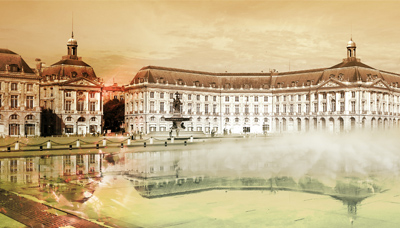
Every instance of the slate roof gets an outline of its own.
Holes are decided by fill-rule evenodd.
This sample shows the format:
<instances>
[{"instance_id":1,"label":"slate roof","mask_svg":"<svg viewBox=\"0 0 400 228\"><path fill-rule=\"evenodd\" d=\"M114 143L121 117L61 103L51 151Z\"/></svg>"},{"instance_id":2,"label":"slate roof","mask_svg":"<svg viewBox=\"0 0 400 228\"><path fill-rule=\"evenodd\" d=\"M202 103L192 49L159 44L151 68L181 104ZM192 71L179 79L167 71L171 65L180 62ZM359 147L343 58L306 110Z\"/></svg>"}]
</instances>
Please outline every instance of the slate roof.
<instances>
[{"instance_id":1,"label":"slate roof","mask_svg":"<svg viewBox=\"0 0 400 228\"><path fill-rule=\"evenodd\" d=\"M21 56L14 52L10 50L6 49L0 49L0 71L6 71L6 65L12 66L10 65L15 65L18 67L17 72L21 72L23 67L24 72L27 73L34 73L33 71L23 59Z\"/></svg>"}]
</instances>

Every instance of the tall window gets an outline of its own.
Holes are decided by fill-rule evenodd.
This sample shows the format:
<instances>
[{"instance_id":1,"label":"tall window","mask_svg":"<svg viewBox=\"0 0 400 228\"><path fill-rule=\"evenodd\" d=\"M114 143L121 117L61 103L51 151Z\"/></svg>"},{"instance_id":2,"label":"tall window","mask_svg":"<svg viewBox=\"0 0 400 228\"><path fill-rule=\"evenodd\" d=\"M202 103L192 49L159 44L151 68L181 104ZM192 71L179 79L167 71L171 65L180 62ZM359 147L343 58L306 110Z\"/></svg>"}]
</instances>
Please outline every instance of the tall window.
<instances>
[{"instance_id":1,"label":"tall window","mask_svg":"<svg viewBox=\"0 0 400 228\"><path fill-rule=\"evenodd\" d=\"M188 106L188 114L191 114L192 112L192 103L189 103Z\"/></svg>"},{"instance_id":2,"label":"tall window","mask_svg":"<svg viewBox=\"0 0 400 228\"><path fill-rule=\"evenodd\" d=\"M154 108L154 101L151 101L150 104L150 112L154 112L155 111Z\"/></svg>"},{"instance_id":3,"label":"tall window","mask_svg":"<svg viewBox=\"0 0 400 228\"><path fill-rule=\"evenodd\" d=\"M65 110L67 111L71 111L71 101L66 101L65 104Z\"/></svg>"},{"instance_id":4,"label":"tall window","mask_svg":"<svg viewBox=\"0 0 400 228\"><path fill-rule=\"evenodd\" d=\"M235 96L235 102L239 102L239 96Z\"/></svg>"},{"instance_id":5,"label":"tall window","mask_svg":"<svg viewBox=\"0 0 400 228\"><path fill-rule=\"evenodd\" d=\"M225 96L225 102L229 102L229 96Z\"/></svg>"},{"instance_id":6,"label":"tall window","mask_svg":"<svg viewBox=\"0 0 400 228\"><path fill-rule=\"evenodd\" d=\"M208 96L206 94L205 98L205 101L208 101Z\"/></svg>"},{"instance_id":7,"label":"tall window","mask_svg":"<svg viewBox=\"0 0 400 228\"><path fill-rule=\"evenodd\" d=\"M95 111L96 109L96 105L95 104L97 103L93 102L90 102L90 111Z\"/></svg>"},{"instance_id":8,"label":"tall window","mask_svg":"<svg viewBox=\"0 0 400 228\"><path fill-rule=\"evenodd\" d=\"M2 95L0 93L0 107L2 107Z\"/></svg>"},{"instance_id":9,"label":"tall window","mask_svg":"<svg viewBox=\"0 0 400 228\"><path fill-rule=\"evenodd\" d=\"M230 114L229 109L229 105L225 105L225 114Z\"/></svg>"},{"instance_id":10,"label":"tall window","mask_svg":"<svg viewBox=\"0 0 400 228\"><path fill-rule=\"evenodd\" d=\"M11 83L11 90L14 91L18 90L18 84L16 83Z\"/></svg>"},{"instance_id":11,"label":"tall window","mask_svg":"<svg viewBox=\"0 0 400 228\"><path fill-rule=\"evenodd\" d=\"M160 102L160 112L163 113L164 111L164 102Z\"/></svg>"},{"instance_id":12,"label":"tall window","mask_svg":"<svg viewBox=\"0 0 400 228\"><path fill-rule=\"evenodd\" d=\"M32 109L33 107L33 96L27 96L26 99L26 108L28 109Z\"/></svg>"},{"instance_id":13,"label":"tall window","mask_svg":"<svg viewBox=\"0 0 400 228\"><path fill-rule=\"evenodd\" d=\"M235 114L239 114L239 105L235 105Z\"/></svg>"},{"instance_id":14,"label":"tall window","mask_svg":"<svg viewBox=\"0 0 400 228\"><path fill-rule=\"evenodd\" d=\"M286 113L287 112L286 108L286 104L284 104L283 107L283 113Z\"/></svg>"},{"instance_id":15,"label":"tall window","mask_svg":"<svg viewBox=\"0 0 400 228\"><path fill-rule=\"evenodd\" d=\"M298 95L298 101L301 101L301 95Z\"/></svg>"},{"instance_id":16,"label":"tall window","mask_svg":"<svg viewBox=\"0 0 400 228\"><path fill-rule=\"evenodd\" d=\"M318 111L318 103L314 103L314 112L317 113Z\"/></svg>"},{"instance_id":17,"label":"tall window","mask_svg":"<svg viewBox=\"0 0 400 228\"><path fill-rule=\"evenodd\" d=\"M297 112L300 113L302 112L302 109L301 104L298 104L298 108Z\"/></svg>"},{"instance_id":18,"label":"tall window","mask_svg":"<svg viewBox=\"0 0 400 228\"><path fill-rule=\"evenodd\" d=\"M90 164L94 164L95 162L95 154L90 154L89 157L89 162Z\"/></svg>"},{"instance_id":19,"label":"tall window","mask_svg":"<svg viewBox=\"0 0 400 228\"><path fill-rule=\"evenodd\" d=\"M197 103L196 106L196 113L199 114L200 112L200 103Z\"/></svg>"},{"instance_id":20,"label":"tall window","mask_svg":"<svg viewBox=\"0 0 400 228\"><path fill-rule=\"evenodd\" d=\"M355 92L351 92L352 96L352 98L355 98Z\"/></svg>"},{"instance_id":21,"label":"tall window","mask_svg":"<svg viewBox=\"0 0 400 228\"><path fill-rule=\"evenodd\" d=\"M249 105L245 105L245 114L249 114Z\"/></svg>"},{"instance_id":22,"label":"tall window","mask_svg":"<svg viewBox=\"0 0 400 228\"><path fill-rule=\"evenodd\" d=\"M67 97L71 97L72 95L71 96L71 91L66 91L65 96Z\"/></svg>"},{"instance_id":23,"label":"tall window","mask_svg":"<svg viewBox=\"0 0 400 228\"><path fill-rule=\"evenodd\" d=\"M323 112L326 112L327 110L327 105L324 101L323 106Z\"/></svg>"},{"instance_id":24,"label":"tall window","mask_svg":"<svg viewBox=\"0 0 400 228\"><path fill-rule=\"evenodd\" d=\"M33 164L33 158L26 158L26 172L32 172L33 170L34 165Z\"/></svg>"},{"instance_id":25,"label":"tall window","mask_svg":"<svg viewBox=\"0 0 400 228\"><path fill-rule=\"evenodd\" d=\"M200 95L198 95L196 97L198 102L199 100L200 102Z\"/></svg>"},{"instance_id":26,"label":"tall window","mask_svg":"<svg viewBox=\"0 0 400 228\"><path fill-rule=\"evenodd\" d=\"M293 104L290 104L290 113L293 113L294 111L294 109Z\"/></svg>"},{"instance_id":27,"label":"tall window","mask_svg":"<svg viewBox=\"0 0 400 228\"><path fill-rule=\"evenodd\" d=\"M50 88L50 97L53 97L53 88Z\"/></svg>"},{"instance_id":28,"label":"tall window","mask_svg":"<svg viewBox=\"0 0 400 228\"><path fill-rule=\"evenodd\" d=\"M337 101L333 100L331 102L331 110L332 112L336 111L336 102Z\"/></svg>"},{"instance_id":29,"label":"tall window","mask_svg":"<svg viewBox=\"0 0 400 228\"><path fill-rule=\"evenodd\" d=\"M160 93L160 98L163 99L164 97L164 93Z\"/></svg>"},{"instance_id":30,"label":"tall window","mask_svg":"<svg viewBox=\"0 0 400 228\"><path fill-rule=\"evenodd\" d=\"M217 105L215 104L213 104L213 114L216 114L217 112Z\"/></svg>"},{"instance_id":31,"label":"tall window","mask_svg":"<svg viewBox=\"0 0 400 228\"><path fill-rule=\"evenodd\" d=\"M205 104L205 114L208 114L208 109L209 105L207 104ZM207 96L206 95L206 97L207 97Z\"/></svg>"},{"instance_id":32,"label":"tall window","mask_svg":"<svg viewBox=\"0 0 400 228\"><path fill-rule=\"evenodd\" d=\"M268 105L264 105L264 113L268 113Z\"/></svg>"},{"instance_id":33,"label":"tall window","mask_svg":"<svg viewBox=\"0 0 400 228\"><path fill-rule=\"evenodd\" d=\"M33 84L27 84L27 91L29 92L33 91Z\"/></svg>"},{"instance_id":34,"label":"tall window","mask_svg":"<svg viewBox=\"0 0 400 228\"><path fill-rule=\"evenodd\" d=\"M172 93L170 93L170 99L173 99L174 98L174 94Z\"/></svg>"},{"instance_id":35,"label":"tall window","mask_svg":"<svg viewBox=\"0 0 400 228\"><path fill-rule=\"evenodd\" d=\"M279 113L279 105L277 103L276 108L276 113Z\"/></svg>"},{"instance_id":36,"label":"tall window","mask_svg":"<svg viewBox=\"0 0 400 228\"><path fill-rule=\"evenodd\" d=\"M268 96L264 96L264 102L268 102ZM278 100L277 99L277 101L278 101Z\"/></svg>"},{"instance_id":37,"label":"tall window","mask_svg":"<svg viewBox=\"0 0 400 228\"><path fill-rule=\"evenodd\" d=\"M95 93L91 92L93 93L90 93L90 98L95 98Z\"/></svg>"},{"instance_id":38,"label":"tall window","mask_svg":"<svg viewBox=\"0 0 400 228\"><path fill-rule=\"evenodd\" d=\"M10 172L13 173L17 172L18 171L17 160L11 160L10 163Z\"/></svg>"},{"instance_id":39,"label":"tall window","mask_svg":"<svg viewBox=\"0 0 400 228\"><path fill-rule=\"evenodd\" d=\"M340 102L340 112L344 112L345 106L344 107L344 102Z\"/></svg>"},{"instance_id":40,"label":"tall window","mask_svg":"<svg viewBox=\"0 0 400 228\"><path fill-rule=\"evenodd\" d=\"M18 106L18 95L11 95L11 108L17 108Z\"/></svg>"},{"instance_id":41,"label":"tall window","mask_svg":"<svg viewBox=\"0 0 400 228\"><path fill-rule=\"evenodd\" d=\"M258 102L258 96L255 96L254 99L255 102Z\"/></svg>"},{"instance_id":42,"label":"tall window","mask_svg":"<svg viewBox=\"0 0 400 228\"><path fill-rule=\"evenodd\" d=\"M150 98L154 98L154 92L150 92Z\"/></svg>"},{"instance_id":43,"label":"tall window","mask_svg":"<svg viewBox=\"0 0 400 228\"><path fill-rule=\"evenodd\" d=\"M213 101L215 102L217 98L216 96L213 96Z\"/></svg>"},{"instance_id":44,"label":"tall window","mask_svg":"<svg viewBox=\"0 0 400 228\"><path fill-rule=\"evenodd\" d=\"M310 109L309 104L306 104L306 113L309 113L310 111Z\"/></svg>"},{"instance_id":45,"label":"tall window","mask_svg":"<svg viewBox=\"0 0 400 228\"><path fill-rule=\"evenodd\" d=\"M259 111L258 113L258 105L254 105L254 114L257 115L258 115Z\"/></svg>"},{"instance_id":46,"label":"tall window","mask_svg":"<svg viewBox=\"0 0 400 228\"><path fill-rule=\"evenodd\" d=\"M355 112L355 101L351 101L351 112Z\"/></svg>"},{"instance_id":47,"label":"tall window","mask_svg":"<svg viewBox=\"0 0 400 228\"><path fill-rule=\"evenodd\" d=\"M77 102L77 111L84 111L84 101L81 100Z\"/></svg>"},{"instance_id":48,"label":"tall window","mask_svg":"<svg viewBox=\"0 0 400 228\"><path fill-rule=\"evenodd\" d=\"M191 94L188 94L188 100L191 100Z\"/></svg>"}]
</instances>

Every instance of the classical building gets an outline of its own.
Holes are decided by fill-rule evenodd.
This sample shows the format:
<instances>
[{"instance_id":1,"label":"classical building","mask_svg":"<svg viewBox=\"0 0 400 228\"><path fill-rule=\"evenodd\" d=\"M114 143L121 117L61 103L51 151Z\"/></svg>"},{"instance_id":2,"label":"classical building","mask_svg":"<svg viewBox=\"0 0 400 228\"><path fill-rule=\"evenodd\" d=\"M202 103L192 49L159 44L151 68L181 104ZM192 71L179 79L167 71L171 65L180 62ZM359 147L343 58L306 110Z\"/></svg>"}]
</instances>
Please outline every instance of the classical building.
<instances>
[{"instance_id":1,"label":"classical building","mask_svg":"<svg viewBox=\"0 0 400 228\"><path fill-rule=\"evenodd\" d=\"M40 79L27 64L22 57L14 52L7 49L0 49L0 136L8 135L9 136L36 136L40 135L40 119L39 96L39 87Z\"/></svg>"},{"instance_id":2,"label":"classical building","mask_svg":"<svg viewBox=\"0 0 400 228\"><path fill-rule=\"evenodd\" d=\"M117 82L112 85L103 87L103 102L104 104L111 100L117 99L118 100L123 101L124 97L124 86L118 86Z\"/></svg>"},{"instance_id":3,"label":"classical building","mask_svg":"<svg viewBox=\"0 0 400 228\"><path fill-rule=\"evenodd\" d=\"M398 85L400 81L400 74L383 71L371 67L361 62L356 56L356 43L350 39L346 48L347 56L343 61L333 66L326 68L280 73L275 71L264 73L215 73L150 66L142 68L125 88L125 126L127 132L139 132L148 133L154 131L168 131L173 124L164 120L173 114L172 103L173 94L177 92L181 94L183 104L182 113L184 117L191 117L191 121L185 122L187 131L201 131L208 133L214 131L220 133L270 133L303 132L314 130L325 130L331 132L345 132L357 129L384 129L398 126L400 109L400 89Z\"/></svg>"},{"instance_id":4,"label":"classical building","mask_svg":"<svg viewBox=\"0 0 400 228\"><path fill-rule=\"evenodd\" d=\"M102 94L102 84L101 79L97 77L92 67L84 62L81 57L77 57L78 43L72 36L67 43L67 55L63 56L61 60L48 67L42 69L40 89L40 105L42 108L42 135L78 134L82 135L90 133L97 133L101 132L101 127L103 111Z\"/></svg>"}]
</instances>

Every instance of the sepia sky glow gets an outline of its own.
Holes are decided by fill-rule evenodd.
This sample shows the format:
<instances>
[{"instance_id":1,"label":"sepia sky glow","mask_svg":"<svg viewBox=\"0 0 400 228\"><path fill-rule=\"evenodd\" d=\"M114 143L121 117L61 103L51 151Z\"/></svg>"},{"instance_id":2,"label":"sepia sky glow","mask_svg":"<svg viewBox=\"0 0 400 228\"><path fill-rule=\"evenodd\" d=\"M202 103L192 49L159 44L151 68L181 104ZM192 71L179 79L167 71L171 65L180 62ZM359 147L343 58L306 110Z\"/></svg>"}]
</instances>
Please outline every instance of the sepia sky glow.
<instances>
[{"instance_id":1,"label":"sepia sky glow","mask_svg":"<svg viewBox=\"0 0 400 228\"><path fill-rule=\"evenodd\" d=\"M328 67L340 62L346 55L346 45L351 36L357 45L357 56L364 63L378 69L400 73L400 16L399 12L400 2L323 1L165 1L1 1L0 47L9 49L21 55L31 67L35 67L35 58L41 58L48 66L56 62L67 52L66 43L71 35L71 18L74 14L74 35L78 42L78 55L87 63L93 67L98 77L102 77L108 85L114 81L120 84L127 84L140 68L149 65L153 65L211 72L268 72L270 68L282 72L299 70Z\"/></svg>"}]
</instances>

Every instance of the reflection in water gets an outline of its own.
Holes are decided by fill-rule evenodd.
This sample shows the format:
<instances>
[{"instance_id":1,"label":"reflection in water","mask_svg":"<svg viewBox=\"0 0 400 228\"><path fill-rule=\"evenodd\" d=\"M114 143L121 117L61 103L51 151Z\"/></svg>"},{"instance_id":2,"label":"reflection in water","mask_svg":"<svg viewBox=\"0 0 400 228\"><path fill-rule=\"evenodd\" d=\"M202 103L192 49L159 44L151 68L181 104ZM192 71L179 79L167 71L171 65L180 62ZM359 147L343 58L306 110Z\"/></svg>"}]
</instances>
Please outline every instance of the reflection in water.
<instances>
[{"instance_id":1,"label":"reflection in water","mask_svg":"<svg viewBox=\"0 0 400 228\"><path fill-rule=\"evenodd\" d=\"M124 196L125 202L115 200L112 194L102 195L95 192L114 187L122 173L125 180L130 182L131 190L139 194L142 198L154 201L173 198L175 202L181 199L173 197L184 196L194 193L204 193L213 190L229 192L233 190L238 191L244 190L248 191L267 192L279 198L282 192L297 192L329 197L331 199L340 200L347 208L347 212L351 225L356 220L359 207L365 199L383 193L395 183L390 183L398 173L399 156L397 150L389 149L385 140L368 147L351 139L334 137L326 138L314 138L311 142L297 136L265 140L227 141L169 149L164 147L161 151L131 152L108 154L95 154L10 158L0 159L1 181L19 184L24 187L36 187L38 192L32 193L34 188L29 188L30 193L55 205L75 212L80 211L90 218L99 219L105 211L101 208L106 206L105 202L108 196L112 203L128 211L135 207L137 199L130 199L128 195ZM103 175L113 177L104 182ZM88 205L92 205L94 212L89 212ZM386 155L381 156L375 152L380 151ZM312 142L320 141L321 145ZM90 198L89 204L84 202ZM144 209L139 207L138 213Z\"/></svg>"}]
</instances>

